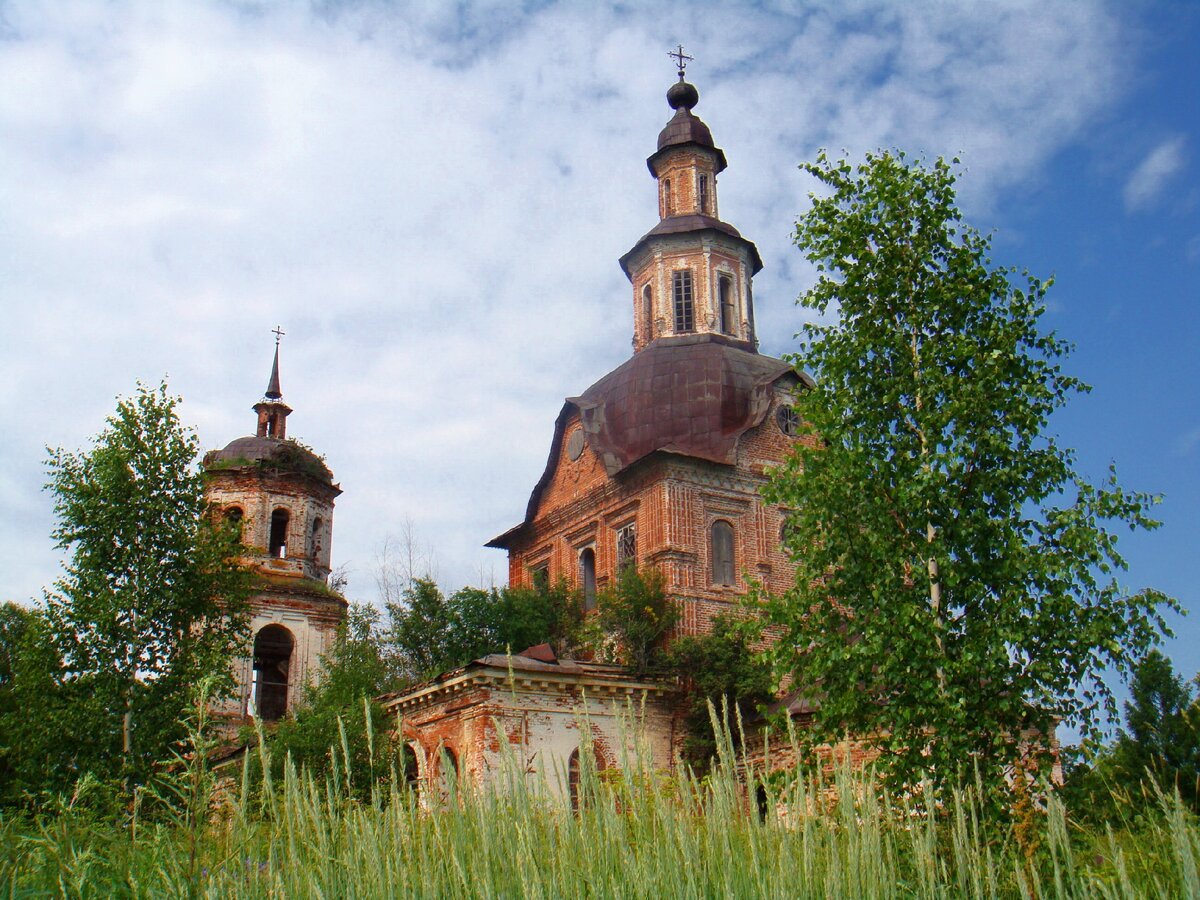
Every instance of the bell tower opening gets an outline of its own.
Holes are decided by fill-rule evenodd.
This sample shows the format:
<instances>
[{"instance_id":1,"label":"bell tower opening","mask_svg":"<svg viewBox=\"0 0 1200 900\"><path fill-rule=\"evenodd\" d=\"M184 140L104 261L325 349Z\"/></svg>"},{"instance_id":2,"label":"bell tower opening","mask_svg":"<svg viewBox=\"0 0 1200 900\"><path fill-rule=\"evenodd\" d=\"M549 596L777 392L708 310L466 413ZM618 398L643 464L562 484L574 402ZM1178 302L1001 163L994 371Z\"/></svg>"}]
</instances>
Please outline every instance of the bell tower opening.
<instances>
[{"instance_id":1,"label":"bell tower opening","mask_svg":"<svg viewBox=\"0 0 1200 900\"><path fill-rule=\"evenodd\" d=\"M290 517L289 512L282 508L277 508L272 514L271 519L269 552L272 558L287 559L287 540Z\"/></svg>"},{"instance_id":2,"label":"bell tower opening","mask_svg":"<svg viewBox=\"0 0 1200 900\"><path fill-rule=\"evenodd\" d=\"M294 646L294 640L290 631L281 625L271 624L261 629L255 636L253 652L253 674L249 704L251 711L264 721L277 721L286 714L288 706L289 676Z\"/></svg>"}]
</instances>

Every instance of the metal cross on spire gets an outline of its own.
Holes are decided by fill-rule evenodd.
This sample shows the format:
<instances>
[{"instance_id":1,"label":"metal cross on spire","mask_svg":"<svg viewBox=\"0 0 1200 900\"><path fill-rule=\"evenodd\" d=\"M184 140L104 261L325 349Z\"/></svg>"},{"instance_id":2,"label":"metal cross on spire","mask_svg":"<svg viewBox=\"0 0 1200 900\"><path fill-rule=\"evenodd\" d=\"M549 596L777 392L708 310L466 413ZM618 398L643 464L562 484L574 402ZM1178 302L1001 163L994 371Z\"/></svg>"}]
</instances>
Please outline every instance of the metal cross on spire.
<instances>
[{"instance_id":1,"label":"metal cross on spire","mask_svg":"<svg viewBox=\"0 0 1200 900\"><path fill-rule=\"evenodd\" d=\"M287 333L282 330L281 325L277 325L275 329L272 330L272 332L276 337L276 345L278 348L281 338Z\"/></svg>"},{"instance_id":2,"label":"metal cross on spire","mask_svg":"<svg viewBox=\"0 0 1200 900\"><path fill-rule=\"evenodd\" d=\"M678 73L680 81L684 80L685 72L686 62L694 60L694 57L686 55L683 50L681 43L676 50L668 52L668 56L675 58L678 68Z\"/></svg>"}]
</instances>

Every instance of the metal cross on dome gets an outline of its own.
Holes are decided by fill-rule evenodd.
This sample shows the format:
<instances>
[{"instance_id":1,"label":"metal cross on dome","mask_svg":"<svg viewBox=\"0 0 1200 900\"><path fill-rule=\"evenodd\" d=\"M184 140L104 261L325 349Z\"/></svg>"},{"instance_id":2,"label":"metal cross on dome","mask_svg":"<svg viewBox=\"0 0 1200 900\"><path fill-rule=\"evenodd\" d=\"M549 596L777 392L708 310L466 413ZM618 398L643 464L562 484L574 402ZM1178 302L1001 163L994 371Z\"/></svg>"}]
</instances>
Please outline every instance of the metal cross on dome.
<instances>
[{"instance_id":1,"label":"metal cross on dome","mask_svg":"<svg viewBox=\"0 0 1200 900\"><path fill-rule=\"evenodd\" d=\"M676 60L678 68L678 73L680 80L684 80L686 61L694 61L694 57L686 55L683 50L681 43L675 51L669 51L668 55Z\"/></svg>"},{"instance_id":2,"label":"metal cross on dome","mask_svg":"<svg viewBox=\"0 0 1200 900\"><path fill-rule=\"evenodd\" d=\"M282 329L281 325L277 325L275 329L272 330L272 332L276 337L276 346L278 346L280 342L282 336L286 334Z\"/></svg>"}]
</instances>

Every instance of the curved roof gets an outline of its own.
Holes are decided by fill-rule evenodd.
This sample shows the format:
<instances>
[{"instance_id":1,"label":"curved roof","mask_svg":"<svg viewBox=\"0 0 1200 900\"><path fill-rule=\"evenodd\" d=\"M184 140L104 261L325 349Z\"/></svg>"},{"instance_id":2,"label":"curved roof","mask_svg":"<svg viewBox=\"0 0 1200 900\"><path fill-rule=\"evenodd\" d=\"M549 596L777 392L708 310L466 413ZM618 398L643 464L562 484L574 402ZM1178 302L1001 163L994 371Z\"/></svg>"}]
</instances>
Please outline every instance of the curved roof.
<instances>
[{"instance_id":1,"label":"curved roof","mask_svg":"<svg viewBox=\"0 0 1200 900\"><path fill-rule=\"evenodd\" d=\"M231 468L243 465L259 464L307 475L323 483L332 485L332 474L323 460L312 450L293 440L254 436L244 436L236 439L220 450L209 452L204 459L205 468Z\"/></svg>"},{"instance_id":2,"label":"curved roof","mask_svg":"<svg viewBox=\"0 0 1200 900\"><path fill-rule=\"evenodd\" d=\"M706 149L716 156L714 172L719 175L728 165L723 151L716 147L709 127L686 107L680 107L659 134L656 152L647 159L648 168L654 177L658 177L657 162L663 153L672 148L692 145Z\"/></svg>"},{"instance_id":3,"label":"curved roof","mask_svg":"<svg viewBox=\"0 0 1200 900\"><path fill-rule=\"evenodd\" d=\"M754 352L747 343L708 333L658 338L585 391L581 396L568 399L559 415L546 469L531 494L524 522L492 540L487 546L507 547L511 536L534 518L542 494L555 472L563 433L572 414L578 411L588 444L600 458L611 478L654 452L666 452L728 465L735 465L738 438L764 420L771 404L773 384L790 375L811 386L812 382L786 362Z\"/></svg>"},{"instance_id":4,"label":"curved roof","mask_svg":"<svg viewBox=\"0 0 1200 900\"><path fill-rule=\"evenodd\" d=\"M735 463L737 438L763 420L771 401L771 385L794 369L783 361L755 353L746 344L709 334L659 338L586 390L582 396L570 400L580 411L582 425L592 449L600 456L611 476L654 451L665 451L726 464Z\"/></svg>"},{"instance_id":5,"label":"curved roof","mask_svg":"<svg viewBox=\"0 0 1200 900\"><path fill-rule=\"evenodd\" d=\"M762 269L763 263L754 243L743 237L735 227L714 217L700 214L672 215L662 219L636 242L634 246L620 258L619 263L627 276L632 277L628 266L629 262L647 242L657 237L680 234L687 234L708 231L714 231L732 238L748 247L752 268L751 273L756 274Z\"/></svg>"}]
</instances>

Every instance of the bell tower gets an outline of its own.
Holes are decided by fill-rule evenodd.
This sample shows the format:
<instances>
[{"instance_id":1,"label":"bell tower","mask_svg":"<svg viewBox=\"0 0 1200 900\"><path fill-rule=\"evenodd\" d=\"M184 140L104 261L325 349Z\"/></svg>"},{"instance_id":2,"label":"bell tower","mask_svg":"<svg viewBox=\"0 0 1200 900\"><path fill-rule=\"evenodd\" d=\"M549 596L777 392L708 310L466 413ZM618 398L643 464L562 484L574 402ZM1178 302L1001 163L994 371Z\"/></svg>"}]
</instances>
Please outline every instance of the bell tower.
<instances>
[{"instance_id":1,"label":"bell tower","mask_svg":"<svg viewBox=\"0 0 1200 900\"><path fill-rule=\"evenodd\" d=\"M243 540L242 563L254 576L255 587L250 603L252 645L234 667L240 690L238 699L219 712L235 721L252 714L268 721L283 717L292 706L301 686L320 675L320 657L329 649L348 606L344 598L328 585L334 501L341 492L324 460L309 448L287 436L287 420L293 409L283 401L279 373L281 329L276 328L274 357L267 389L262 399L252 407L256 415L255 433L235 440L204 457L207 496L215 514L237 523Z\"/></svg>"},{"instance_id":2,"label":"bell tower","mask_svg":"<svg viewBox=\"0 0 1200 900\"><path fill-rule=\"evenodd\" d=\"M753 313L752 278L763 266L754 243L742 238L737 229L719 219L717 177L728 166L723 151L715 146L709 127L691 112L699 104L699 91L684 79L687 57L680 48L672 54L678 61L678 80L667 92L668 105L676 112L659 134L656 151L646 161L658 187L659 223L619 260L633 287L633 347L636 353L660 337L690 334L716 334L752 350L757 347Z\"/></svg>"}]
</instances>

